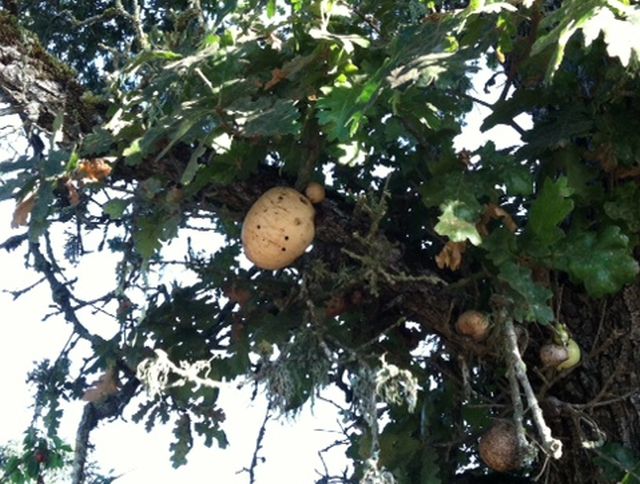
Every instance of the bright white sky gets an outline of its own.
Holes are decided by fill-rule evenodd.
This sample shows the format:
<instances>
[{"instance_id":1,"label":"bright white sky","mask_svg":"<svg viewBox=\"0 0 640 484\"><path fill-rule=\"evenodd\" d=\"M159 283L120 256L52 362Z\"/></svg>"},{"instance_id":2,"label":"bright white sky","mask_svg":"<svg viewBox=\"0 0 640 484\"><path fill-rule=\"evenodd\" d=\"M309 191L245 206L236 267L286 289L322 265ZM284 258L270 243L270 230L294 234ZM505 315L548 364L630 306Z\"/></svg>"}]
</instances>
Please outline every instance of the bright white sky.
<instances>
[{"instance_id":1,"label":"bright white sky","mask_svg":"<svg viewBox=\"0 0 640 484\"><path fill-rule=\"evenodd\" d=\"M249 482L247 474L237 472L250 464L259 427L263 420L266 406L265 399L250 400L251 386L241 390L229 389L222 392L220 404L228 417L224 424L230 443L228 450L207 449L197 439L186 466L174 471L169 460L169 446L173 437L169 428L156 427L149 435L141 425L134 424L128 419L135 407L126 412L124 419L102 424L91 434L91 441L96 447L95 458L104 470L115 469L117 474L124 473L118 484L138 484L145 482L168 484L187 482L195 484L216 482L230 484ZM3 309L0 319L0 366L3 377L3 410L0 414L0 443L21 439L32 415L30 407L32 391L25 383L25 376L33 367L33 362L46 358L55 359L71 333L70 327L59 317L42 321L51 299L48 286L42 284L16 301L3 290L19 289L34 283L37 277L24 269L24 249L10 253L0 251L0 305ZM308 405L296 419L269 422L261 455L267 460L258 466L256 474L258 484L297 484L314 482L319 476L315 470L323 468L316 452L341 437L335 432L339 429L335 407L318 400L312 412ZM488 139L494 140L498 148L516 144L518 139L511 128L500 126L480 135L478 128L488 109L476 105L468 120L469 124L463 137L458 139L457 148L476 149ZM104 254L95 254L80 264L80 280L92 281L86 292L98 295L112 288L107 282L113 279L115 259ZM62 437L72 444L84 402L77 401L66 406L62 426ZM21 231L9 228L15 203L9 202L0 203L0 242ZM332 473L339 474L346 464L343 447L338 447L324 457ZM487 96L481 90L491 73L484 69L475 79L477 97L492 102L498 94ZM0 138L0 160L8 156L2 145L16 146L20 152L19 140ZM90 321L85 317L85 322L93 329L100 331L101 320L97 316ZM0 130L17 120L8 117L0 118ZM176 259L184 250L184 240L175 244ZM519 119L525 129L530 125L528 119ZM339 399L338 391L330 392L327 396Z\"/></svg>"}]
</instances>

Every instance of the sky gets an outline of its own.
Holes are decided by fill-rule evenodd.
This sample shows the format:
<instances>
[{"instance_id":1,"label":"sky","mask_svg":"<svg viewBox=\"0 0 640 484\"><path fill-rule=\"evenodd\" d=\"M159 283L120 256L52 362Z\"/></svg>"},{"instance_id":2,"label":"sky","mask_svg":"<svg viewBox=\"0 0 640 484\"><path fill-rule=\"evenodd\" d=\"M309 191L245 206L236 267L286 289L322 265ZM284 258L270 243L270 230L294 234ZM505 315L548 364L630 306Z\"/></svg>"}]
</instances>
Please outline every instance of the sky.
<instances>
[{"instance_id":1,"label":"sky","mask_svg":"<svg viewBox=\"0 0 640 484\"><path fill-rule=\"evenodd\" d=\"M130 416L135 406L126 411L124 417L108 423L102 423L90 435L96 449L93 456L103 470L114 469L116 474L124 474L116 483L121 484L138 484L142 482L165 484L184 482L195 484L217 482L227 484L248 483L247 473L237 473L251 463L259 428L265 416L266 402L262 396L251 402L251 384L241 389L226 386L220 395L220 405L227 417L224 427L231 445L225 450L204 447L198 440L188 457L188 464L176 470L170 466L169 447L173 437L169 427L157 426L148 434L143 427L130 421ZM12 252L0 251L0 366L3 378L3 410L0 414L0 444L12 440L20 441L32 415L31 403L33 391L25 382L26 375L33 367L34 361L57 356L71 334L71 328L61 317L43 318L49 313L51 297L48 286L41 284L16 300L7 292L29 286L39 279L35 274L24 267L24 248ZM321 400L316 400L314 407L307 405L296 418L286 417L269 421L261 455L267 459L256 469L256 483L261 484L288 484L313 483L319 476L315 470L323 468L317 452L339 438L339 417L334 406ZM479 126L488 112L487 108L477 105L468 117L464 134L457 139L456 148L474 150L490 139L500 148L518 143L519 138L510 127L498 126L485 133L480 133ZM115 259L104 253L94 253L81 263L77 275L81 281L92 281L82 287L83 296L98 295L110 289L108 282L113 280ZM61 434L66 441L73 443L84 402L76 401L64 406ZM0 160L12 156L6 146L11 146L20 151L24 142L20 137L7 136L6 128L16 122L16 118L0 117ZM0 202L0 242L22 231L10 227L15 201ZM499 94L500 86L487 96L482 88L491 75L486 68L474 77L475 96L492 103ZM339 473L347 464L343 447L337 447L327 454L326 461L332 473ZM85 316L84 322L94 331L109 333L109 322L98 316ZM184 253L185 246L182 238L168 250L176 255ZM341 402L341 395L334 389L329 389L326 397ZM527 119L518 119L525 130L531 122Z\"/></svg>"}]
</instances>

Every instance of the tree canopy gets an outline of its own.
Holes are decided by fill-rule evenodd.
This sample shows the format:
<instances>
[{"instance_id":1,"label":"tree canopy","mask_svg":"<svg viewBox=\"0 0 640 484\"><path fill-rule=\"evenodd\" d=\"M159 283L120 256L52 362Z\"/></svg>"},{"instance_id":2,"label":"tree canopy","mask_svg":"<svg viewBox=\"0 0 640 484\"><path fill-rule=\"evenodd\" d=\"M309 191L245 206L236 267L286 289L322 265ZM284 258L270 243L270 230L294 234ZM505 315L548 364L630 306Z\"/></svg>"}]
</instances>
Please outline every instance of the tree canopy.
<instances>
[{"instance_id":1,"label":"tree canopy","mask_svg":"<svg viewBox=\"0 0 640 484\"><path fill-rule=\"evenodd\" d=\"M172 464L184 465L194 441L226 446L224 411L216 402L227 383L241 378L267 394L273 412L294 412L331 384L345 393L345 453L354 464L347 475L332 470L317 482L417 483L482 482L640 482L640 281L640 5L630 0L414 0L74 1L2 0L0 15L0 91L7 113L18 113L29 142L28 151L0 164L0 200L16 199L12 233L0 247L25 253L26 270L37 271L51 290L51 302L75 333L56 361L43 361L29 376L36 389L36 415L20 452L4 459L3 478L15 483L41 478L63 464L71 448L58 437L62 401L84 398L86 404L73 453L72 482L84 482L91 430L101 421L122 414L136 395L147 393L133 417L148 427L172 422ZM245 258L242 221L254 202L272 187L290 187L302 194L312 181L326 187L326 198L313 206L313 243L285 267L260 269ZM120 257L112 289L87 301L76 294L79 286L92 283L68 277L92 253L106 250ZM515 133L511 147L489 141L472 153L453 144L474 105L486 109L482 131L504 124ZM275 238L293 206L273 199L266 227ZM108 336L91 327L91 314L97 311L114 320ZM483 90L496 93L494 102L471 88L477 72L492 72ZM166 245L177 238L189 241L179 261L167 257ZM80 347L92 352L80 370L71 363ZM168 281L164 270L178 264L183 277ZM287 244L260 234L262 244Z\"/></svg>"}]
</instances>

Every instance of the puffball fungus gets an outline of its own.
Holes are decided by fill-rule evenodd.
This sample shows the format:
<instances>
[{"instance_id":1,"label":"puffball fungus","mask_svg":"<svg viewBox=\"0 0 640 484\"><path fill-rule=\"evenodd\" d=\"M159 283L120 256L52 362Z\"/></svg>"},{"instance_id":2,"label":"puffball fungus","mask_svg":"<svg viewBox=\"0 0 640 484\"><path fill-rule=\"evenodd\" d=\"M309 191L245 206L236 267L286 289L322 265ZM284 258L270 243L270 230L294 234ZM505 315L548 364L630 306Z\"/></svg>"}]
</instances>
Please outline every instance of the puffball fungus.
<instances>
[{"instance_id":1,"label":"puffball fungus","mask_svg":"<svg viewBox=\"0 0 640 484\"><path fill-rule=\"evenodd\" d=\"M499 421L490 428L481 438L479 444L479 453L481 458L488 467L498 472L511 472L521 467L521 453L518 444L518 440L515 426L509 422L505 421Z\"/></svg>"},{"instance_id":2,"label":"puffball fungus","mask_svg":"<svg viewBox=\"0 0 640 484\"><path fill-rule=\"evenodd\" d=\"M461 314L457 320L455 325L457 332L463 335L471 337L474 341L479 342L483 341L489 334L489 319L487 315L481 312L473 310L468 310Z\"/></svg>"},{"instance_id":3,"label":"puffball fungus","mask_svg":"<svg viewBox=\"0 0 640 484\"><path fill-rule=\"evenodd\" d=\"M564 346L556 344L549 343L542 346L539 353L540 360L545 367L556 367L565 361L569 358L569 354L568 349Z\"/></svg>"},{"instance_id":4,"label":"puffball fungus","mask_svg":"<svg viewBox=\"0 0 640 484\"><path fill-rule=\"evenodd\" d=\"M274 187L263 194L253 205L245 217L242 228L242 243L247 258L260 268L270 270L276 270L288 266L304 253L308 246L312 243L315 233L314 221L315 211L310 201L303 195L292 188L284 187Z\"/></svg>"},{"instance_id":5,"label":"puffball fungus","mask_svg":"<svg viewBox=\"0 0 640 484\"><path fill-rule=\"evenodd\" d=\"M305 188L305 194L307 198L312 202L310 203L316 204L321 203L325 198L326 194L324 186L316 182L312 182Z\"/></svg>"}]
</instances>

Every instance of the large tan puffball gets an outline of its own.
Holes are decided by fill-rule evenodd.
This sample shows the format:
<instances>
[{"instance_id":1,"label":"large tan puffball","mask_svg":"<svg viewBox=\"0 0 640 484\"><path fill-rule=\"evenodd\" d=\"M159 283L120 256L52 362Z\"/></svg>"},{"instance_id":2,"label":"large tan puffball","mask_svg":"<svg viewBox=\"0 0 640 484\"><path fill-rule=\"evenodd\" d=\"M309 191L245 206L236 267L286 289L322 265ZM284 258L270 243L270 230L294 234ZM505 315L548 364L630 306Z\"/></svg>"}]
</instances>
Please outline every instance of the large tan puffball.
<instances>
[{"instance_id":1,"label":"large tan puffball","mask_svg":"<svg viewBox=\"0 0 640 484\"><path fill-rule=\"evenodd\" d=\"M242 230L242 242L246 256L257 266L263 269L272 270L280 269L289 265L302 255L314 239L315 231L314 221L315 211L311 203L305 196L293 189L286 187L274 187L263 194L251 207L244 220Z\"/></svg>"}]
</instances>

